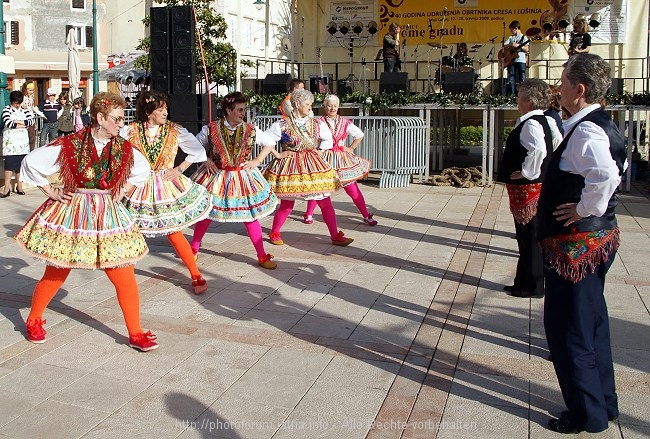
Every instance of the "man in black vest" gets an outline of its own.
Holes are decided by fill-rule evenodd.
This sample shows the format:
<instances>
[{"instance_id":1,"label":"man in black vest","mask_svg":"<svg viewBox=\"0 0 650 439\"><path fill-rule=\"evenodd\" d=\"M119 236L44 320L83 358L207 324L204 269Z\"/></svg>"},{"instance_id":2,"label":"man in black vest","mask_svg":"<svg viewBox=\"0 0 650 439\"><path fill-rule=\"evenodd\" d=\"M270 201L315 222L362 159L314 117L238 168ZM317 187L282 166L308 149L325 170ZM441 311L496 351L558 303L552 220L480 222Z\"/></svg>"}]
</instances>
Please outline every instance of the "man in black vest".
<instances>
[{"instance_id":1,"label":"man in black vest","mask_svg":"<svg viewBox=\"0 0 650 439\"><path fill-rule=\"evenodd\" d=\"M626 151L622 135L600 103L610 86L610 65L600 57L592 54L578 54L571 57L564 66L560 87L561 103L572 116L564 124L565 138L551 158L543 183L538 209L540 221L540 244L543 251L545 287L544 322L549 349L567 410L557 419L549 419L548 426L559 433L598 432L608 429L608 420L615 420L619 415L610 342L608 316L604 293L605 276L614 259L619 243L619 231L615 215L616 199L614 194L626 165Z\"/></svg>"},{"instance_id":2,"label":"man in black vest","mask_svg":"<svg viewBox=\"0 0 650 439\"><path fill-rule=\"evenodd\" d=\"M562 137L553 118L544 115L544 111L549 107L552 97L551 91L547 83L539 79L528 79L520 84L518 92L518 108L521 115L515 127L508 137L497 180L506 184L510 205L510 209L514 219L519 256L514 284L503 288L513 296L525 298L541 298L544 294L543 267L541 251L537 245L538 231L537 206L542 185L542 180L546 166L554 149L561 143Z\"/></svg>"}]
</instances>

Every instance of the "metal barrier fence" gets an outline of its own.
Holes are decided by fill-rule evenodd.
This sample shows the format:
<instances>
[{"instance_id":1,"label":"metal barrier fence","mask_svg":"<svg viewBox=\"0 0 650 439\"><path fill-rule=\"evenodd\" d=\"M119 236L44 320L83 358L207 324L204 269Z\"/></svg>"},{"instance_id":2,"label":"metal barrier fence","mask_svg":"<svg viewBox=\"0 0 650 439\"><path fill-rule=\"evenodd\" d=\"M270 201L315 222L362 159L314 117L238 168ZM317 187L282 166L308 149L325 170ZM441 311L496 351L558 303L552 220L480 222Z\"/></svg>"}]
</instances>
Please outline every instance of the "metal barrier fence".
<instances>
[{"instance_id":1,"label":"metal barrier fence","mask_svg":"<svg viewBox=\"0 0 650 439\"><path fill-rule=\"evenodd\" d=\"M427 148L428 144L427 129L424 120L418 117L379 117L353 116L349 118L365 133L363 141L357 150L358 155L371 161L371 172L381 172L380 181L380 188L401 187L407 187L413 175L419 175L420 183L427 168ZM265 130L278 120L281 116L257 116L252 120L260 129ZM259 152L258 146L255 152Z\"/></svg>"}]
</instances>

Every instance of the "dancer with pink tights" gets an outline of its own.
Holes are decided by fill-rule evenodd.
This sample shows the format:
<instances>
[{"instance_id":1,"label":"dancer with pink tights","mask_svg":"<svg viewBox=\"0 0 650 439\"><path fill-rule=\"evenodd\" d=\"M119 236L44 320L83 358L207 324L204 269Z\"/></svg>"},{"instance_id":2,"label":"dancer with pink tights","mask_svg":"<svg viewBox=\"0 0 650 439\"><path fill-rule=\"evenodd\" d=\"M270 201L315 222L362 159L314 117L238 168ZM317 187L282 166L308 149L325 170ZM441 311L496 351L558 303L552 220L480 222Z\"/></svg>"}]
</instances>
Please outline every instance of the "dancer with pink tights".
<instances>
[{"instance_id":1,"label":"dancer with pink tights","mask_svg":"<svg viewBox=\"0 0 650 439\"><path fill-rule=\"evenodd\" d=\"M361 180L368 175L370 168L370 161L355 155L354 150L359 146L365 134L349 119L341 117L338 113L340 103L337 95L329 94L324 101L325 115L318 119L327 126L332 135L332 142L328 140L321 142L322 156L336 171L339 179L345 191L350 197L361 214L365 223L371 226L377 225L377 221L373 219L373 214L368 211L364 197L357 184L357 180ZM313 224L313 214L317 203L313 200L309 200L304 218L304 223ZM353 140L349 146L345 146L348 135L352 136Z\"/></svg>"},{"instance_id":2,"label":"dancer with pink tights","mask_svg":"<svg viewBox=\"0 0 650 439\"><path fill-rule=\"evenodd\" d=\"M353 238L348 238L338 229L335 211L329 194L341 186L335 170L320 156L319 142L331 142L333 136L324 123L309 116L314 98L311 92L304 90L295 90L291 95L292 113L272 125L266 132L275 141L279 141L283 151L294 152L291 155L273 160L266 169L264 175L272 189L281 201L280 206L274 217L270 238L270 242L275 245L285 244L280 234L283 225L293 209L296 198L312 199L319 205L333 245L346 246L353 242Z\"/></svg>"},{"instance_id":3,"label":"dancer with pink tights","mask_svg":"<svg viewBox=\"0 0 650 439\"><path fill-rule=\"evenodd\" d=\"M203 146L209 148L208 159L191 178L210 191L212 207L208 217L195 225L191 247L193 252L197 256L203 238L213 220L219 222L243 222L257 254L258 265L266 269L275 269L278 265L270 259L274 258L264 250L262 231L259 220L271 214L279 202L258 168L268 154L272 153L278 157L284 157L290 153L278 153L274 148L275 142L251 124L244 122L248 98L239 91L224 96L222 103L222 113L224 117L205 126L196 137ZM256 141L266 145L255 159L250 160Z\"/></svg>"}]
</instances>

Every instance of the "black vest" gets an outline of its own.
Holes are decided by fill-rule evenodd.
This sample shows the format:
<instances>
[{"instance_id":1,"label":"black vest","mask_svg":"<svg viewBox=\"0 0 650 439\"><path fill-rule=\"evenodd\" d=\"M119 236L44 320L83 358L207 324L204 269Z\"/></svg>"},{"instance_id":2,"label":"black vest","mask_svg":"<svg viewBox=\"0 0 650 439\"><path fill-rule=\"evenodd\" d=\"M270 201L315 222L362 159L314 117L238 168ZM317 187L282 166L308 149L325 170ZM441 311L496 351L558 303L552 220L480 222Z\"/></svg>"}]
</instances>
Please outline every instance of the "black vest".
<instances>
[{"instance_id":1,"label":"black vest","mask_svg":"<svg viewBox=\"0 0 650 439\"><path fill-rule=\"evenodd\" d=\"M525 178L512 180L510 177L513 172L517 171L521 171L523 163L526 157L528 152L525 147L521 144L520 137L523 127L528 119L524 122L520 123L508 136L502 160L497 177L498 182L517 185L523 185L537 183L541 182L553 151L553 142L551 130L545 115L533 115L529 119L534 120L541 124L543 128L545 137L547 154L542 163L540 177L534 180L529 180Z\"/></svg>"},{"instance_id":2,"label":"black vest","mask_svg":"<svg viewBox=\"0 0 650 439\"><path fill-rule=\"evenodd\" d=\"M538 208L538 215L540 227L539 240L547 238L571 233L614 229L617 225L614 211L617 204L615 194L610 198L606 212L600 217L591 216L583 218L567 227L564 226L562 221L557 221L553 215L553 213L559 205L566 203L579 203L582 191L585 186L585 179L580 175L574 174L560 170L559 165L560 159L567 146L569 140L577 126L584 121L590 121L603 129L609 139L609 151L619 170L619 175L623 175L624 165L627 155L623 137L618 128L613 122L608 113L601 109L597 109L581 119L565 137L563 141L553 154L543 181Z\"/></svg>"}]
</instances>

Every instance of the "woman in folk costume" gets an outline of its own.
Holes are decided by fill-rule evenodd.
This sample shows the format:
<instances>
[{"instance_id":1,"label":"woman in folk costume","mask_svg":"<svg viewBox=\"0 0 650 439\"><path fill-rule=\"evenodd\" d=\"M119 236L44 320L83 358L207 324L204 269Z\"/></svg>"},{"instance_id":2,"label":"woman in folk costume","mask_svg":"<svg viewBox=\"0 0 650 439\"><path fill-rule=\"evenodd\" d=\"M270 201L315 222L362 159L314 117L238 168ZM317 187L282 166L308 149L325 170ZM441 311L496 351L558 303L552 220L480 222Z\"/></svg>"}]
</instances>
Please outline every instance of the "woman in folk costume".
<instances>
[{"instance_id":1,"label":"woman in folk costume","mask_svg":"<svg viewBox=\"0 0 650 439\"><path fill-rule=\"evenodd\" d=\"M147 159L117 134L123 124L125 101L119 96L108 93L98 93L93 97L90 108L93 123L83 130L55 140L51 145L33 151L23 160L21 177L23 181L38 186L48 199L32 216L14 238L34 257L47 263L44 276L38 283L33 294L31 309L26 323L28 340L34 343L44 343L47 336L43 326L46 322L41 316L73 268L102 269L115 287L119 304L122 310L129 335L129 346L142 351L149 351L159 347L151 331L144 332L140 326L139 295L133 264L148 252L146 242L128 211L119 201L126 192L136 185L143 185L150 169ZM64 188L54 188L49 184L47 176L59 172Z\"/></svg>"},{"instance_id":2,"label":"woman in folk costume","mask_svg":"<svg viewBox=\"0 0 650 439\"><path fill-rule=\"evenodd\" d=\"M370 170L370 162L355 155L353 151L357 148L363 139L364 133L349 119L341 117L338 113L340 102L336 95L328 95L324 101L326 115L319 118L327 127L332 135L332 145L327 141L322 142L320 148L323 149L322 156L324 160L331 164L336 171L345 191L350 197L361 214L365 223L371 226L377 225L377 221L373 219L373 214L369 213L365 200L357 184L357 180L365 178ZM313 224L313 213L316 207L316 202L309 199L304 217L305 224ZM348 147L345 146L346 139L349 134L354 139Z\"/></svg>"},{"instance_id":3,"label":"woman in folk costume","mask_svg":"<svg viewBox=\"0 0 650 439\"><path fill-rule=\"evenodd\" d=\"M269 241L276 246L284 244L280 234L281 228L293 209L296 198L314 199L319 206L330 234L332 245L346 246L353 242L353 238L346 238L343 232L338 230L336 216L329 194L341 186L335 171L321 156L318 149L320 141L331 141L332 137L331 133L324 123L309 116L313 101L313 94L306 90L296 90L291 94L292 113L273 125L266 131L274 142L279 140L283 151L293 152L293 154L273 160L265 170L264 175L272 189L281 201L280 206L275 215Z\"/></svg>"},{"instance_id":4,"label":"woman in folk costume","mask_svg":"<svg viewBox=\"0 0 650 439\"><path fill-rule=\"evenodd\" d=\"M224 96L222 103L222 113L224 117L205 126L197 136L200 143L209 148L209 156L207 161L192 178L198 183L206 187L212 196L212 208L209 218L203 220L195 225L191 251L197 254L203 237L212 221L223 222L243 222L256 251L259 265L266 269L275 269L278 265L270 259L274 258L264 250L261 225L258 220L272 214L278 203L277 198L257 167L270 152L278 158L289 154L276 153L274 143L263 132L259 132L253 124L244 122L248 98L238 91ZM268 144L255 159L250 160L256 142ZM267 141L260 142L260 137Z\"/></svg>"},{"instance_id":5,"label":"woman in folk costume","mask_svg":"<svg viewBox=\"0 0 650 439\"><path fill-rule=\"evenodd\" d=\"M148 159L152 169L143 187L135 188L126 195L125 205L133 216L144 235L148 237L166 235L178 255L189 270L195 294L203 294L207 289L206 282L200 273L190 246L181 230L201 220L207 215L210 206L207 191L182 174L193 163L206 161L205 151L196 138L184 128L167 120L169 105L169 99L166 94L154 90L141 93L137 101L136 114L137 121L122 128L121 135ZM174 161L179 148L188 155L181 164L174 168Z\"/></svg>"}]
</instances>

